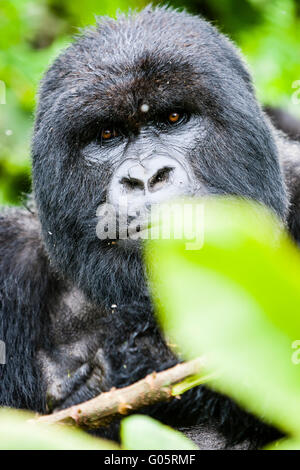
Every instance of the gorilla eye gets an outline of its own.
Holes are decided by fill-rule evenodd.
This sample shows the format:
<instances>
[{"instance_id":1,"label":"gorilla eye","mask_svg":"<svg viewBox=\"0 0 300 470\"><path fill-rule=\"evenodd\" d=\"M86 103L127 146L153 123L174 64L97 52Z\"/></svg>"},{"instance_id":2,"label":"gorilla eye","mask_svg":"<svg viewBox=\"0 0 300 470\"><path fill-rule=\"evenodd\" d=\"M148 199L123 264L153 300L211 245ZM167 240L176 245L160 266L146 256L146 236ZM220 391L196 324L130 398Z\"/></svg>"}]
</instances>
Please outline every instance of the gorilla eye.
<instances>
[{"instance_id":1,"label":"gorilla eye","mask_svg":"<svg viewBox=\"0 0 300 470\"><path fill-rule=\"evenodd\" d=\"M106 140L111 139L113 136L113 131L109 129L103 129L101 133L102 138Z\"/></svg>"},{"instance_id":2,"label":"gorilla eye","mask_svg":"<svg viewBox=\"0 0 300 470\"><path fill-rule=\"evenodd\" d=\"M101 140L110 140L116 138L114 137L119 137L119 133L116 129L112 128L105 128L101 130Z\"/></svg>"},{"instance_id":3,"label":"gorilla eye","mask_svg":"<svg viewBox=\"0 0 300 470\"><path fill-rule=\"evenodd\" d=\"M179 121L180 117L181 117L179 113L175 112L174 112L170 114L169 113L168 119L169 123L173 124Z\"/></svg>"}]
</instances>

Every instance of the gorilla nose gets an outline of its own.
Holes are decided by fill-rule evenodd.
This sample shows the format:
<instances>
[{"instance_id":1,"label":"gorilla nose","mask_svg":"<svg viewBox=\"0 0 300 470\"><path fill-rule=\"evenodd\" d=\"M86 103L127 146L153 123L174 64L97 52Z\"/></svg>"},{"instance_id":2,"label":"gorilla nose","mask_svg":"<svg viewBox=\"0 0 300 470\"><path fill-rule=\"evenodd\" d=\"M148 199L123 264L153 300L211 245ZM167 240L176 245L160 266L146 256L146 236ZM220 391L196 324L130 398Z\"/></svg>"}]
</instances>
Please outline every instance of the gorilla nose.
<instances>
[{"instance_id":1,"label":"gorilla nose","mask_svg":"<svg viewBox=\"0 0 300 470\"><path fill-rule=\"evenodd\" d=\"M126 160L117 170L111 182L109 193L110 197L110 201L114 204L119 205L119 201L124 197L128 199L138 199L142 202L149 204L158 203L187 193L189 189L189 177L183 166L176 160L170 157L152 157L139 162L135 160Z\"/></svg>"},{"instance_id":2,"label":"gorilla nose","mask_svg":"<svg viewBox=\"0 0 300 470\"><path fill-rule=\"evenodd\" d=\"M120 183L124 188L126 192L139 191L146 191L153 192L158 191L163 188L163 186L167 185L172 182L172 176L171 176L174 171L174 167L169 167L165 166L165 167L158 169L153 175L148 178L148 176L146 173L144 178L141 178L133 176L129 176L123 177L120 181Z\"/></svg>"}]
</instances>

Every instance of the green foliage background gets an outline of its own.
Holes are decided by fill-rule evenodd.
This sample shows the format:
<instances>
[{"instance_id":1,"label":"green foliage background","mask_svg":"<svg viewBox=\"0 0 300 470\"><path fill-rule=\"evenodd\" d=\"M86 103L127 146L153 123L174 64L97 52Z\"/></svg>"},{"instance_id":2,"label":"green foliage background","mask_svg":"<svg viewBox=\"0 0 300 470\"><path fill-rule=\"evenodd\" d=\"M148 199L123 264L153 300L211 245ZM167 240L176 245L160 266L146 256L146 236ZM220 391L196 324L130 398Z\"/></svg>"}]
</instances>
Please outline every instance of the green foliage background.
<instances>
[{"instance_id":1,"label":"green foliage background","mask_svg":"<svg viewBox=\"0 0 300 470\"><path fill-rule=\"evenodd\" d=\"M115 15L117 9L140 8L149 2L142 0L55 0L0 0L0 79L5 85L6 104L0 104L0 204L20 204L23 193L30 191L30 138L32 130L37 87L43 72L49 63L68 42L78 29L94 22L95 15ZM183 7L194 13L201 13L235 41L240 47L246 56L254 76L258 95L262 102L281 106L300 117L300 105L293 104L291 97L295 91L291 85L300 78L300 0L172 0L169 4L178 7ZM0 103L5 98L0 85Z\"/></svg>"}]
</instances>

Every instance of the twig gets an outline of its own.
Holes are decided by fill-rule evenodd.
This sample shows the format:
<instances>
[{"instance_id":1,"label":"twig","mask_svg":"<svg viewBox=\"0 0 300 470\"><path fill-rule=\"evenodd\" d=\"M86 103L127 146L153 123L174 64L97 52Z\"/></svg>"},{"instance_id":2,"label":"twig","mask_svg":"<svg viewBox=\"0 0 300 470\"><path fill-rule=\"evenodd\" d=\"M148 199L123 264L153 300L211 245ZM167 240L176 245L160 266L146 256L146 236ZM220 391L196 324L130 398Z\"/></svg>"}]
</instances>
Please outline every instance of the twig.
<instances>
[{"instance_id":1,"label":"twig","mask_svg":"<svg viewBox=\"0 0 300 470\"><path fill-rule=\"evenodd\" d=\"M201 372L206 363L205 358L198 358L191 361L179 364L169 369L158 373L154 372L143 379L131 385L121 389L112 389L111 391L103 393L88 401L57 412L51 415L39 416L33 421L48 424L66 424L91 429L107 425L114 419L131 413L146 406L161 402L167 401L173 398L172 390L174 385L184 380Z\"/></svg>"}]
</instances>

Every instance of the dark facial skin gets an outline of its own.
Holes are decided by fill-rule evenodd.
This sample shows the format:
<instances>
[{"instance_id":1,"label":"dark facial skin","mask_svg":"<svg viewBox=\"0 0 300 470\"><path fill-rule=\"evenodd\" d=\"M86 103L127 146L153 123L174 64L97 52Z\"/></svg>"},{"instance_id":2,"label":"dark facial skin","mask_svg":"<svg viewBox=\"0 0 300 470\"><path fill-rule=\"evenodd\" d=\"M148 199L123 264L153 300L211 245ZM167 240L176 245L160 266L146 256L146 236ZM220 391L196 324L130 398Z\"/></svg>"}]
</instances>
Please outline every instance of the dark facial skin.
<instances>
[{"instance_id":1,"label":"dark facial skin","mask_svg":"<svg viewBox=\"0 0 300 470\"><path fill-rule=\"evenodd\" d=\"M140 199L141 204L157 204L182 195L191 195L201 194L200 184L192 170L189 156L197 145L197 140L201 134L204 139L206 131L203 117L192 115L185 111L171 111L162 117L158 116L151 123L151 118L140 126L135 133L116 129L117 135L113 136L114 126L110 133L112 137L106 140L101 138L89 144L83 149L82 154L86 162L92 166L102 165L111 167L112 177L108 187L107 201L116 204L121 197L126 195L128 199L128 204L134 204L136 199ZM174 123L171 119L177 119Z\"/></svg>"},{"instance_id":2,"label":"dark facial skin","mask_svg":"<svg viewBox=\"0 0 300 470\"><path fill-rule=\"evenodd\" d=\"M82 156L89 166L89 171L93 171L93 167L101 165L111 168L111 175L107 189L105 206L100 205L97 212L98 220L97 233L99 238L115 240L119 248L131 249L140 247L140 239L150 220L151 212L155 206L183 196L203 196L207 191L204 184L196 178L189 157L193 151L193 147L197 146L197 138L206 132L203 118L183 111L171 111L164 116L160 116L155 120L144 116L144 122L135 132L122 130L112 126L100 131L100 137L85 147L82 152ZM115 230L105 232L104 228L106 223ZM103 217L106 209L110 212L110 217ZM150 105L144 105L146 109L150 111ZM102 227L101 236L99 231Z\"/></svg>"}]
</instances>

